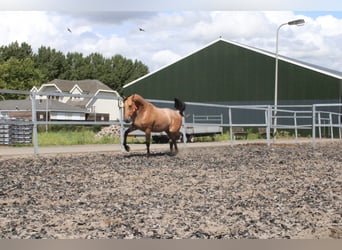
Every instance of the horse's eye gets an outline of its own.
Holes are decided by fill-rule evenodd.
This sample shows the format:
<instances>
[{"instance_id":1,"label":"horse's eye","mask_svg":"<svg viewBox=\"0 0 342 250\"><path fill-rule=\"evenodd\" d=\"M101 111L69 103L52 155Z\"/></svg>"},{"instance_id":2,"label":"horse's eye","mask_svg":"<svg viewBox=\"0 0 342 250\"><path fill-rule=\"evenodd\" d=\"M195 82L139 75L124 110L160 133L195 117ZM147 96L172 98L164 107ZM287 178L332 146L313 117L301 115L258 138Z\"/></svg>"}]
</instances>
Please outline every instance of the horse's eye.
<instances>
[{"instance_id":1,"label":"horse's eye","mask_svg":"<svg viewBox=\"0 0 342 250\"><path fill-rule=\"evenodd\" d=\"M132 105L129 105L128 108L129 109L131 110L132 109Z\"/></svg>"}]
</instances>

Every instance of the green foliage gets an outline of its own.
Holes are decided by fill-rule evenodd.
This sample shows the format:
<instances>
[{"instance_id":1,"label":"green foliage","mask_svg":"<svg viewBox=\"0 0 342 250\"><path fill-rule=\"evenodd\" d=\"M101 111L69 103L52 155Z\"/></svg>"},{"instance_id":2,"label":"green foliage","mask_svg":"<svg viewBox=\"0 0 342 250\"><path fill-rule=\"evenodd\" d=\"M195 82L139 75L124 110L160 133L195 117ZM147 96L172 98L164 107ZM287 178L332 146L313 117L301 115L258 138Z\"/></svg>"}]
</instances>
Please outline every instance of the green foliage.
<instances>
[{"instance_id":1,"label":"green foliage","mask_svg":"<svg viewBox=\"0 0 342 250\"><path fill-rule=\"evenodd\" d=\"M66 62L65 57L63 53L54 49L47 47L42 46L38 49L38 53L33 57L36 67L42 72L44 78L43 81L46 82L59 78L62 73L65 72L66 66Z\"/></svg>"},{"instance_id":2,"label":"green foliage","mask_svg":"<svg viewBox=\"0 0 342 250\"><path fill-rule=\"evenodd\" d=\"M138 60L133 61L125 58L121 55L115 55L107 59L102 55L98 53L93 53L85 57L82 53L76 52L70 52L65 55L61 52L49 47L41 46L38 50L37 54L34 54L30 45L26 43L13 42L7 46L0 46L0 88L22 90L29 90L34 86L39 86L44 83L57 79L77 80L92 79L98 79L111 88L121 93L123 85L140 77L148 73L148 67ZM14 95L6 95L5 98L19 98Z\"/></svg>"},{"instance_id":3,"label":"green foliage","mask_svg":"<svg viewBox=\"0 0 342 250\"><path fill-rule=\"evenodd\" d=\"M31 58L26 58L21 60L14 57L12 57L0 65L0 88L9 89L26 90L30 90L33 86L41 84L43 77L42 73L39 69L35 68L34 63ZM4 94L5 99L14 99L26 97L21 95L18 96L13 94Z\"/></svg>"},{"instance_id":4,"label":"green foliage","mask_svg":"<svg viewBox=\"0 0 342 250\"><path fill-rule=\"evenodd\" d=\"M110 58L106 58L101 55L97 53L93 53L85 57L80 53L68 53L66 57L66 68L65 72L61 74L60 78L65 79L77 80L86 79L97 79L104 83L111 88L121 93L123 85L140 77L148 73L148 69L146 65L143 64L139 61L134 61L127 59L120 55L116 55Z\"/></svg>"},{"instance_id":5,"label":"green foliage","mask_svg":"<svg viewBox=\"0 0 342 250\"><path fill-rule=\"evenodd\" d=\"M91 131L95 133L99 132L102 128L102 126L100 125L90 125L92 126L84 125L68 125L62 124L54 125L56 124L51 124L46 127L46 125L38 125L38 132L43 132L47 131L52 132L60 132L60 131L64 132L69 131L74 132Z\"/></svg>"},{"instance_id":6,"label":"green foliage","mask_svg":"<svg viewBox=\"0 0 342 250\"><path fill-rule=\"evenodd\" d=\"M66 130L53 131L43 132L39 132L38 137L38 146L67 145L74 145L95 144L114 144L121 143L119 139L111 137L103 137L99 139L95 138L95 132L91 130L83 130L76 131Z\"/></svg>"},{"instance_id":7,"label":"green foliage","mask_svg":"<svg viewBox=\"0 0 342 250\"><path fill-rule=\"evenodd\" d=\"M17 41L13 43L12 43L7 46L1 46L0 49L0 63L1 63L8 60L13 57L19 59L17 60L22 60L29 57L31 58L33 55L32 49L30 45L26 43L22 43L20 46Z\"/></svg>"}]
</instances>

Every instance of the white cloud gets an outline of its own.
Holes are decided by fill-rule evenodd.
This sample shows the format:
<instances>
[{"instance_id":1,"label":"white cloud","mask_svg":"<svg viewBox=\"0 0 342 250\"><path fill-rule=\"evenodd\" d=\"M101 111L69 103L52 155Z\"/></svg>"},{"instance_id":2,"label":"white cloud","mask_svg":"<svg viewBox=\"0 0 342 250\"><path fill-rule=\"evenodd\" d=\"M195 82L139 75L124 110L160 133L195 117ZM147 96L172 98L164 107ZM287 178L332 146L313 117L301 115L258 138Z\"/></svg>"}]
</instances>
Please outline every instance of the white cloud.
<instances>
[{"instance_id":1,"label":"white cloud","mask_svg":"<svg viewBox=\"0 0 342 250\"><path fill-rule=\"evenodd\" d=\"M180 55L177 54L172 51L168 50L160 50L162 51L157 51L157 52L153 54L152 59L153 62L158 64L161 65L166 65L176 61L179 59L180 59Z\"/></svg>"},{"instance_id":2,"label":"white cloud","mask_svg":"<svg viewBox=\"0 0 342 250\"><path fill-rule=\"evenodd\" d=\"M0 19L1 24L0 29L1 34L0 40L1 44L6 44L13 41L20 41L20 42L29 40L36 42L45 38L49 36L58 36L58 32L57 28L54 24L52 19L51 19L43 12L22 12L1 12Z\"/></svg>"},{"instance_id":3,"label":"white cloud","mask_svg":"<svg viewBox=\"0 0 342 250\"><path fill-rule=\"evenodd\" d=\"M121 54L124 56L128 54L130 54L131 49L129 44L125 38L117 37L118 36L113 36L109 38L110 39L104 38L99 40L94 46L93 50L88 52L89 53L93 52L97 50L104 54L104 56L109 57L110 57L116 54Z\"/></svg>"},{"instance_id":4,"label":"white cloud","mask_svg":"<svg viewBox=\"0 0 342 250\"><path fill-rule=\"evenodd\" d=\"M210 40L216 39L220 36L236 40L240 38L248 39L256 37L264 37L269 35L271 25L262 12L229 12L212 12L209 19L199 21L194 27L192 31L192 36L195 40L196 37L205 37L210 38Z\"/></svg>"},{"instance_id":5,"label":"white cloud","mask_svg":"<svg viewBox=\"0 0 342 250\"><path fill-rule=\"evenodd\" d=\"M12 12L0 11L0 46L16 41L29 43L35 51L42 45L51 47L64 52L81 52L86 55L97 51L108 57L119 54L132 59L137 59L148 65L151 71L155 70L172 62L198 49L220 37L273 52L275 48L275 39L277 27L282 23L299 18L304 18L306 22L303 27L285 26L280 30L279 39L279 54L342 71L342 46L342 19L329 15L313 18L301 15L295 15L293 11L270 12L251 11L247 12L237 11L175 11L153 12L67 12L19 11ZM139 31L140 26L145 32ZM72 33L68 32L67 28L71 29Z\"/></svg>"},{"instance_id":6,"label":"white cloud","mask_svg":"<svg viewBox=\"0 0 342 250\"><path fill-rule=\"evenodd\" d=\"M342 19L338 19L330 15L326 15L328 16L324 16L318 17L316 21L321 31L321 35L326 36L331 36L342 35L342 28L341 30L342 24Z\"/></svg>"}]
</instances>

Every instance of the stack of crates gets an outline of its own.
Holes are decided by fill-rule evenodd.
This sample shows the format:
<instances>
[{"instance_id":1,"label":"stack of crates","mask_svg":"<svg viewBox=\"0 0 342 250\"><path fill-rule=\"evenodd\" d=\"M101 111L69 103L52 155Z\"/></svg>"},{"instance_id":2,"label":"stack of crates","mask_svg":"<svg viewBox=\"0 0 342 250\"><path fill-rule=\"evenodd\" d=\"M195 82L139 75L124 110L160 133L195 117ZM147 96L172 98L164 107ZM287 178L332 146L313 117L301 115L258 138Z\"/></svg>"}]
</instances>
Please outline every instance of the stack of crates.
<instances>
[{"instance_id":1,"label":"stack of crates","mask_svg":"<svg viewBox=\"0 0 342 250\"><path fill-rule=\"evenodd\" d=\"M30 124L28 120L20 119L19 122L20 123L12 124L11 129L11 144L15 145L18 144L31 144L32 142L32 124Z\"/></svg>"},{"instance_id":2,"label":"stack of crates","mask_svg":"<svg viewBox=\"0 0 342 250\"><path fill-rule=\"evenodd\" d=\"M15 119L1 119L0 124L0 144L7 145L29 144L33 143L32 142L32 130L33 126L30 122L29 120L21 119L17 118Z\"/></svg>"},{"instance_id":3,"label":"stack of crates","mask_svg":"<svg viewBox=\"0 0 342 250\"><path fill-rule=\"evenodd\" d=\"M11 130L9 129L11 129L9 124L5 124L3 123L4 119L1 119L0 122L0 144L5 145L9 145L10 143L10 136L11 132L10 132Z\"/></svg>"}]
</instances>

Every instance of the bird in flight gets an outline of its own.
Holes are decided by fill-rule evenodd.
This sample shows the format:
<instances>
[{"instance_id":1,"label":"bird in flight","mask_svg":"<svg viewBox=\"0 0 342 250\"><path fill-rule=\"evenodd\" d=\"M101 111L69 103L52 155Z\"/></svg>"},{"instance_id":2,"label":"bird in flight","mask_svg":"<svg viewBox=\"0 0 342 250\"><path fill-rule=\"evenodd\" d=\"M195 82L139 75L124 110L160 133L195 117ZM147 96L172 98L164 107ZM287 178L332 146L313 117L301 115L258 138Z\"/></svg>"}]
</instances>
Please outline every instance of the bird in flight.
<instances>
[{"instance_id":1,"label":"bird in flight","mask_svg":"<svg viewBox=\"0 0 342 250\"><path fill-rule=\"evenodd\" d=\"M145 32L146 31L142 28L139 28L139 31Z\"/></svg>"},{"instance_id":2,"label":"bird in flight","mask_svg":"<svg viewBox=\"0 0 342 250\"><path fill-rule=\"evenodd\" d=\"M71 29L69 28L67 28L67 31L71 33L72 33Z\"/></svg>"}]
</instances>

